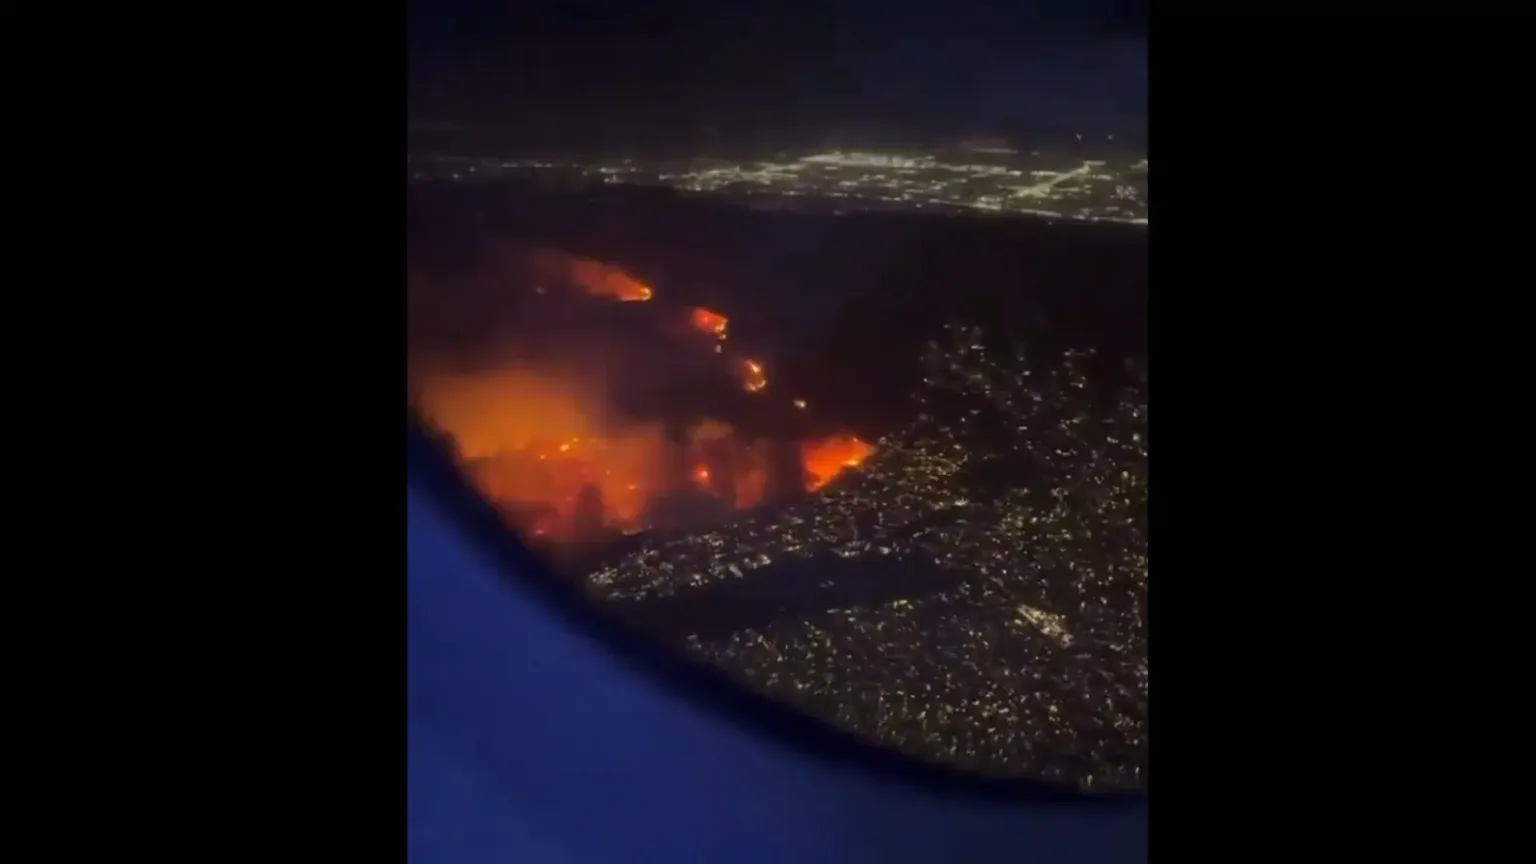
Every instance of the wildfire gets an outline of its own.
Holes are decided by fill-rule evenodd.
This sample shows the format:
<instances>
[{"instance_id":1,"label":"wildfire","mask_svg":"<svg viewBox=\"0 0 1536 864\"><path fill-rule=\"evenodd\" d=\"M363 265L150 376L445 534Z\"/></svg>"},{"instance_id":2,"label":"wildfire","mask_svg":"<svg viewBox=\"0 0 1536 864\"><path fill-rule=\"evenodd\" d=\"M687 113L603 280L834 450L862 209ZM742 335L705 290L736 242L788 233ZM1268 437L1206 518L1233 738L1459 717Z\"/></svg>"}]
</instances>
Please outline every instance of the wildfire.
<instances>
[{"instance_id":1,"label":"wildfire","mask_svg":"<svg viewBox=\"0 0 1536 864\"><path fill-rule=\"evenodd\" d=\"M617 422L610 416L608 396L575 373L521 367L467 373L457 366L431 367L413 363L410 390L415 406L449 439L473 484L529 537L560 541L617 533L630 534L669 523L667 506L680 513L705 512L711 500L724 510L751 508L794 491L802 480L804 492L822 489L843 471L859 466L875 448L847 434L801 442L748 440L727 424L709 419L670 434L658 423ZM618 268L554 250L539 250L522 259L534 284L560 285L628 303L652 300L653 289ZM715 339L715 351L748 392L762 392L768 383L762 362L723 350L729 323L727 316L699 306L686 310L689 328ZM791 404L804 410L804 399Z\"/></svg>"},{"instance_id":2,"label":"wildfire","mask_svg":"<svg viewBox=\"0 0 1536 864\"><path fill-rule=\"evenodd\" d=\"M762 504L770 483L770 444L742 440L729 425L709 420L696 426L684 442L670 440L656 424L605 426L599 406L571 381L524 370L503 370L494 372L424 378L417 384L417 404L434 425L448 434L474 483L513 523L534 537L558 540L574 538L595 525L611 531L630 532L647 528L648 508L658 495L682 485L715 497L723 504L742 510ZM797 447L807 491L820 490L845 470L859 466L875 449L856 437L843 435L803 442ZM668 466L682 461L685 474L669 476Z\"/></svg>"},{"instance_id":3,"label":"wildfire","mask_svg":"<svg viewBox=\"0 0 1536 864\"><path fill-rule=\"evenodd\" d=\"M749 359L744 359L741 367L742 371L743 385L748 392L757 392L763 390L768 384L763 367L759 362Z\"/></svg>"},{"instance_id":4,"label":"wildfire","mask_svg":"<svg viewBox=\"0 0 1536 864\"><path fill-rule=\"evenodd\" d=\"M538 276L553 281L562 281L578 287L591 295L609 297L624 302L645 302L653 299L654 293L649 286L617 267L555 250L538 250L532 254L531 261Z\"/></svg>"},{"instance_id":5,"label":"wildfire","mask_svg":"<svg viewBox=\"0 0 1536 864\"><path fill-rule=\"evenodd\" d=\"M801 447L801 459L807 475L809 490L814 491L824 487L846 469L859 467L875 450L874 446L854 436L832 436L827 438L803 443Z\"/></svg>"},{"instance_id":6,"label":"wildfire","mask_svg":"<svg viewBox=\"0 0 1536 864\"><path fill-rule=\"evenodd\" d=\"M600 493L604 523L622 527L638 524L648 500L661 483L660 467L666 442L661 430L653 425L606 429L594 421L593 401L576 386L552 376L520 370L503 370L471 375L431 377L418 387L417 404L435 426L450 435L464 464L483 493L537 535L564 536L571 529L582 490L590 486Z\"/></svg>"},{"instance_id":7,"label":"wildfire","mask_svg":"<svg viewBox=\"0 0 1536 864\"><path fill-rule=\"evenodd\" d=\"M727 334L728 320L726 316L701 307L696 307L690 310L690 325L695 329L719 339L725 339Z\"/></svg>"}]
</instances>

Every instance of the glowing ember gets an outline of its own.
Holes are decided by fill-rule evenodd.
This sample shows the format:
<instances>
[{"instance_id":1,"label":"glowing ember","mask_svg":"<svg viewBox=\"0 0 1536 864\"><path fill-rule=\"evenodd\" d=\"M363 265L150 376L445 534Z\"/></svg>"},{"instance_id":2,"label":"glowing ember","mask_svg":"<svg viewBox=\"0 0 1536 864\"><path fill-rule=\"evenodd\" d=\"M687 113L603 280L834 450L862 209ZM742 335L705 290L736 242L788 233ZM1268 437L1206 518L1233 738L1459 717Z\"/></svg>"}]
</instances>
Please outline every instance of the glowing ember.
<instances>
[{"instance_id":1,"label":"glowing ember","mask_svg":"<svg viewBox=\"0 0 1536 864\"><path fill-rule=\"evenodd\" d=\"M742 360L742 369L743 385L748 392L757 392L763 390L768 384L762 364L750 359Z\"/></svg>"},{"instance_id":2,"label":"glowing ember","mask_svg":"<svg viewBox=\"0 0 1536 864\"><path fill-rule=\"evenodd\" d=\"M798 409L803 410L807 408L807 404L806 400L797 398L793 400L792 404Z\"/></svg>"}]
</instances>

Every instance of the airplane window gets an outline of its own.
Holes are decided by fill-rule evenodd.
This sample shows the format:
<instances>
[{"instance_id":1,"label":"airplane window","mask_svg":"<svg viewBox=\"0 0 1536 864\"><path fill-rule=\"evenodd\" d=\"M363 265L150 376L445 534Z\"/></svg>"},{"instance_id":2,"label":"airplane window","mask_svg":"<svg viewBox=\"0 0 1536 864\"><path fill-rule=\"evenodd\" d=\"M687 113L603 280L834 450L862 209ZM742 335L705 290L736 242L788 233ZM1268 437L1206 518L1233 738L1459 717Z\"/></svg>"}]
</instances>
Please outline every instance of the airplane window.
<instances>
[{"instance_id":1,"label":"airplane window","mask_svg":"<svg viewBox=\"0 0 1536 864\"><path fill-rule=\"evenodd\" d=\"M742 119L738 137L696 131L669 138L637 131L604 137L579 121L558 136L423 98L411 134L408 167L408 398L506 525L604 612L755 689L884 747L982 775L1033 778L1087 790L1140 791L1147 781L1148 401L1145 333L1147 166L1140 115L1092 119L1087 111L1059 129L996 122L997 132L857 131L806 122L795 135L772 135ZM1115 41L1108 63L1135 67L1135 49Z\"/></svg>"}]
</instances>

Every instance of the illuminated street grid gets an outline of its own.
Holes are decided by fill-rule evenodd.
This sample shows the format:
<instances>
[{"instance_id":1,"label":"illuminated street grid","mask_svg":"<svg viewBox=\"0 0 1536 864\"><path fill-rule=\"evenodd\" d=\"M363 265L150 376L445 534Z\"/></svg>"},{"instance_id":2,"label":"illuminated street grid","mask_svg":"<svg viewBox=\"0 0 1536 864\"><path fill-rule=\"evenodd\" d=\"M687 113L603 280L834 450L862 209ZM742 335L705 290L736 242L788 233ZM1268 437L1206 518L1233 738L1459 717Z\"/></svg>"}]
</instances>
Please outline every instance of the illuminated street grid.
<instances>
[{"instance_id":1,"label":"illuminated street grid","mask_svg":"<svg viewBox=\"0 0 1536 864\"><path fill-rule=\"evenodd\" d=\"M724 581L774 577L758 570L792 560L837 579L840 559L875 558L893 570L918 563L957 577L942 587L883 602L765 622L720 639L676 634L693 651L763 690L844 727L911 753L988 774L1031 775L1096 788L1141 787L1145 780L1147 725L1146 593L1147 395L1145 366L1114 364L1111 372L1090 352L1068 352L1047 362L987 347L976 328L952 325L926 351L913 424L881 440L877 456L818 495L796 505L681 537L654 537L637 551L589 575L589 588L597 598L619 606L679 600Z\"/></svg>"},{"instance_id":2,"label":"illuminated street grid","mask_svg":"<svg viewBox=\"0 0 1536 864\"><path fill-rule=\"evenodd\" d=\"M1147 159L1093 159L1008 150L935 154L856 151L835 151L773 161L735 161L705 158L659 162L625 159L591 162L568 162L544 160L441 159L412 166L412 177L465 181L517 177L591 183L660 185L688 192L742 196L753 207L776 209L816 208L847 212L876 209L989 212L1040 215L1052 218L1147 223Z\"/></svg>"}]
</instances>

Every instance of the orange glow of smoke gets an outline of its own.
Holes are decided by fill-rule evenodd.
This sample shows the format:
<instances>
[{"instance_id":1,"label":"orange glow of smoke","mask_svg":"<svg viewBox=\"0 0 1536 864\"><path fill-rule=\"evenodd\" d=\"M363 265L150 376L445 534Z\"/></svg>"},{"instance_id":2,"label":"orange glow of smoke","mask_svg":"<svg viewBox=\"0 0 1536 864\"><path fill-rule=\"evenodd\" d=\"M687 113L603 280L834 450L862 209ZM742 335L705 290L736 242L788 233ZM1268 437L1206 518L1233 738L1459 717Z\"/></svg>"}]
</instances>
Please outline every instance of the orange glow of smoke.
<instances>
[{"instance_id":1,"label":"orange glow of smoke","mask_svg":"<svg viewBox=\"0 0 1536 864\"><path fill-rule=\"evenodd\" d=\"M752 460L738 470L736 479L735 506L743 510L750 509L762 503L766 495L769 473L765 460Z\"/></svg>"},{"instance_id":2,"label":"orange glow of smoke","mask_svg":"<svg viewBox=\"0 0 1536 864\"><path fill-rule=\"evenodd\" d=\"M651 425L606 429L594 421L596 400L583 394L582 388L555 376L514 369L463 375L425 377L417 388L417 404L430 421L454 440L459 456L486 497L509 510L546 508L550 512L518 526L540 536L563 537L572 530L577 500L584 486L592 485L601 492L606 523L619 528L637 526L648 501L661 484L665 438L659 426Z\"/></svg>"},{"instance_id":3,"label":"orange glow of smoke","mask_svg":"<svg viewBox=\"0 0 1536 864\"><path fill-rule=\"evenodd\" d=\"M812 441L804 442L801 446L801 460L808 478L809 491L814 491L823 488L845 470L858 467L874 453L876 447L854 436L836 435Z\"/></svg>"},{"instance_id":4,"label":"orange glow of smoke","mask_svg":"<svg viewBox=\"0 0 1536 864\"><path fill-rule=\"evenodd\" d=\"M759 506L768 498L782 450L770 443L744 440L730 425L708 419L690 429L685 442L670 441L659 423L607 423L607 395L577 375L515 367L471 373L441 373L413 367L411 398L429 421L451 439L468 477L514 526L533 537L557 541L583 536L597 514L608 531L628 533L646 530L650 506L667 493L687 488L726 500L740 510ZM539 283L628 302L652 300L653 289L617 267L548 248L509 252L504 266ZM822 489L842 472L861 464L875 448L851 436L837 435L798 444L807 492ZM762 362L722 350L730 322L718 312L696 306L671 319L675 328L685 319L692 331L713 337L715 352L745 390L757 394L769 385ZM593 488L601 500L600 515L594 503Z\"/></svg>"},{"instance_id":5,"label":"orange glow of smoke","mask_svg":"<svg viewBox=\"0 0 1536 864\"><path fill-rule=\"evenodd\" d=\"M619 268L593 260L548 249L535 251L530 258L539 277L571 284L592 295L612 298L624 302L643 302L651 300L654 295L652 288Z\"/></svg>"},{"instance_id":6,"label":"orange glow of smoke","mask_svg":"<svg viewBox=\"0 0 1536 864\"><path fill-rule=\"evenodd\" d=\"M690 310L690 325L700 332L722 339L727 337L728 317L701 307L695 307Z\"/></svg>"},{"instance_id":7,"label":"orange glow of smoke","mask_svg":"<svg viewBox=\"0 0 1536 864\"><path fill-rule=\"evenodd\" d=\"M417 375L413 382L416 405L437 428L447 433L473 483L514 525L536 539L563 540L576 536L584 487L594 487L601 493L604 528L629 533L644 529L647 506L668 487L667 467L679 455L657 424L604 426L600 401L578 383L553 374L516 368L468 374ZM708 419L692 429L682 455L693 468L682 481L711 494L730 494L734 507L745 510L763 503L770 475L767 447L740 440L730 425ZM840 473L863 462L875 448L853 436L837 435L801 443L799 449L809 491L821 489ZM735 455L728 479L714 476L722 467L706 463L707 449L727 441Z\"/></svg>"}]
</instances>

